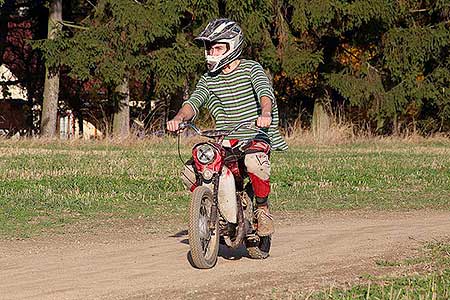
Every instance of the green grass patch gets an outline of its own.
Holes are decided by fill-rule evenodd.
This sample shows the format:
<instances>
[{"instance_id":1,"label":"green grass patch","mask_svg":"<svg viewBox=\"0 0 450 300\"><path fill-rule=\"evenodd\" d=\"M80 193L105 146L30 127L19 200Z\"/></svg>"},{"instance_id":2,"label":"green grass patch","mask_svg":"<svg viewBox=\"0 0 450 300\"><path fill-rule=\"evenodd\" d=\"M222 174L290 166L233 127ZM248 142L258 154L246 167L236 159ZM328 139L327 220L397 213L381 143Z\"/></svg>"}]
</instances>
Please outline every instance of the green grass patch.
<instances>
[{"instance_id":1,"label":"green grass patch","mask_svg":"<svg viewBox=\"0 0 450 300\"><path fill-rule=\"evenodd\" d=\"M330 287L322 290L307 294L300 292L290 291L273 290L270 298L275 299L344 300L360 299L361 300L369 299L374 300L445 300L450 299L450 245L448 241L433 241L425 244L421 252L417 257L393 261L380 261L376 264L381 268L390 268L392 269L409 267L415 275L406 275L399 277L387 277L365 276L367 283L353 286L349 288L336 288Z\"/></svg>"},{"instance_id":2,"label":"green grass patch","mask_svg":"<svg viewBox=\"0 0 450 300\"><path fill-rule=\"evenodd\" d=\"M450 270L445 270L441 272L423 276L414 276L391 279L387 279L380 283L357 286L347 290L338 290L338 289L317 293L308 298L312 300L339 299L343 300L348 299L354 299L401 300L427 300L450 299Z\"/></svg>"},{"instance_id":3,"label":"green grass patch","mask_svg":"<svg viewBox=\"0 0 450 300\"><path fill-rule=\"evenodd\" d=\"M177 158L175 145L170 143L160 144L137 143L131 146L119 146L98 143L75 145L57 143L38 145L27 142L3 142L0 146L0 234L24 235L46 227L52 227L81 219L95 219L99 217L117 217L122 218L151 217L160 218L173 215L181 215L188 203L189 195L183 191L182 183L177 179L181 163Z\"/></svg>"},{"instance_id":4,"label":"green grass patch","mask_svg":"<svg viewBox=\"0 0 450 300\"><path fill-rule=\"evenodd\" d=\"M155 219L170 218L186 218L186 212L189 202L189 193L185 190L178 176L182 166L178 156L176 143L173 139L161 140L156 139L122 144L107 142L43 142L38 140L10 141L0 141L0 235L28 235L45 228L53 228L75 220L107 218L133 218L142 217ZM450 185L450 143L440 143L424 142L420 143L382 142L369 141L356 144L325 146L292 146L288 152L280 153L274 152L272 156L272 191L271 200L274 210L320 210L375 209L386 210L432 208L437 209L448 209L450 200L448 189ZM190 145L184 145L181 150L184 160L190 156Z\"/></svg>"},{"instance_id":5,"label":"green grass patch","mask_svg":"<svg viewBox=\"0 0 450 300\"><path fill-rule=\"evenodd\" d=\"M395 143L387 144L368 143L347 145L314 147L292 147L288 153L284 154L274 153L272 163L273 203L277 209L286 210L321 209L414 209L425 208L448 209L450 200L448 189L450 185L450 146L439 144L409 144Z\"/></svg>"},{"instance_id":6,"label":"green grass patch","mask_svg":"<svg viewBox=\"0 0 450 300\"><path fill-rule=\"evenodd\" d=\"M419 270L426 270L424 271L418 271L422 275L408 276L404 276L397 278L370 278L369 283L355 286L349 289L330 289L312 294L308 298L312 300L333 299L364 299L395 300L399 299L406 300L425 300L450 299L450 245L448 242L437 241L427 243L424 247L421 255L417 257L396 261L389 262L385 261L378 265L381 267L391 267L412 266Z\"/></svg>"}]
</instances>

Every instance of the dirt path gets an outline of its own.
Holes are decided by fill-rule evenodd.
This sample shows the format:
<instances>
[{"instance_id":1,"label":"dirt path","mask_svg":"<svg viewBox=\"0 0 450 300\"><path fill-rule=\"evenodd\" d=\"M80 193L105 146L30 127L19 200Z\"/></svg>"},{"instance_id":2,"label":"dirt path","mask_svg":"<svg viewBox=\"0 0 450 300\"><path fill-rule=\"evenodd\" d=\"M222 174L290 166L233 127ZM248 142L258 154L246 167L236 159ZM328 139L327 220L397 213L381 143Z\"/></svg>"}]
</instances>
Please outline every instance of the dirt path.
<instances>
[{"instance_id":1,"label":"dirt path","mask_svg":"<svg viewBox=\"0 0 450 300\"><path fill-rule=\"evenodd\" d=\"M414 254L415 249L420 248L423 241L447 238L450 234L450 212L425 211L378 213L373 212L329 213L304 216L278 215L277 229L270 258L262 261L248 259L244 249L232 253L221 248L221 257L213 270L194 270L187 260L188 245L185 231L164 235L146 234L137 230L133 235L119 232L106 232L58 235L20 241L0 241L0 299L200 299L208 297L212 299L239 299L259 295L269 299L274 292L299 290L306 291L311 288L359 281L359 275L387 273L389 269L375 266L378 260L403 257Z\"/></svg>"}]
</instances>

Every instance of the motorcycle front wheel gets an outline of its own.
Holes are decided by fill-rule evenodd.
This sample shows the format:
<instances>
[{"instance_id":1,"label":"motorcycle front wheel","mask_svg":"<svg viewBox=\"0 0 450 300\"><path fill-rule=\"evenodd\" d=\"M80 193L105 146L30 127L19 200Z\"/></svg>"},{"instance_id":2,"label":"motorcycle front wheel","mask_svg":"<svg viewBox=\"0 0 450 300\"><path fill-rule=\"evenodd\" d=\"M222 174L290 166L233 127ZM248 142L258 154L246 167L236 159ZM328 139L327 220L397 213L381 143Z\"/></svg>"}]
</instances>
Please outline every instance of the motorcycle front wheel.
<instances>
[{"instance_id":1,"label":"motorcycle front wheel","mask_svg":"<svg viewBox=\"0 0 450 300\"><path fill-rule=\"evenodd\" d=\"M215 215L215 223L210 226L210 221L213 216L211 214L211 208L213 205L213 195L210 189L204 186L199 186L193 192L190 206L189 225L188 234L192 263L194 267L201 269L208 269L214 267L217 261L219 246L219 233L218 224L219 218Z\"/></svg>"}]
</instances>

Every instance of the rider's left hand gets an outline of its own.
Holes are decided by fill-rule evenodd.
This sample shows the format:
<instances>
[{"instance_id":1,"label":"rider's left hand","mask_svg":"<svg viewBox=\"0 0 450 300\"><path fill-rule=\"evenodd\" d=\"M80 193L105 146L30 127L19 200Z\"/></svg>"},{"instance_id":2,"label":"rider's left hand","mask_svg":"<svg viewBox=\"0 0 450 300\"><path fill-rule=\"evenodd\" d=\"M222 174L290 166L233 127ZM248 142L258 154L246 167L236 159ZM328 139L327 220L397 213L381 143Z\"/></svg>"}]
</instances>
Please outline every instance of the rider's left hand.
<instances>
[{"instance_id":1,"label":"rider's left hand","mask_svg":"<svg viewBox=\"0 0 450 300\"><path fill-rule=\"evenodd\" d=\"M272 117L270 116L260 116L257 118L256 125L261 128L266 128L270 126L272 121Z\"/></svg>"}]
</instances>

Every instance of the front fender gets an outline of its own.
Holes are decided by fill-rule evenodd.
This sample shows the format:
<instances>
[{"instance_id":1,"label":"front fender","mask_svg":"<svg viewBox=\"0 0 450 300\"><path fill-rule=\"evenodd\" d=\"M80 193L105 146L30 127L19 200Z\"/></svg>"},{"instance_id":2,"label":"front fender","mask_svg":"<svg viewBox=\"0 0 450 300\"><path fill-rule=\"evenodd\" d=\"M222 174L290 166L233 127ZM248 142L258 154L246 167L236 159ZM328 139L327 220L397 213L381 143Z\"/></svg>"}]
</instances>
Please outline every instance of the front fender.
<instances>
[{"instance_id":1,"label":"front fender","mask_svg":"<svg viewBox=\"0 0 450 300\"><path fill-rule=\"evenodd\" d=\"M219 179L218 198L218 206L220 211L222 215L228 222L233 223L237 223L237 206L235 180L232 172L225 166L223 166L222 174Z\"/></svg>"}]
</instances>

